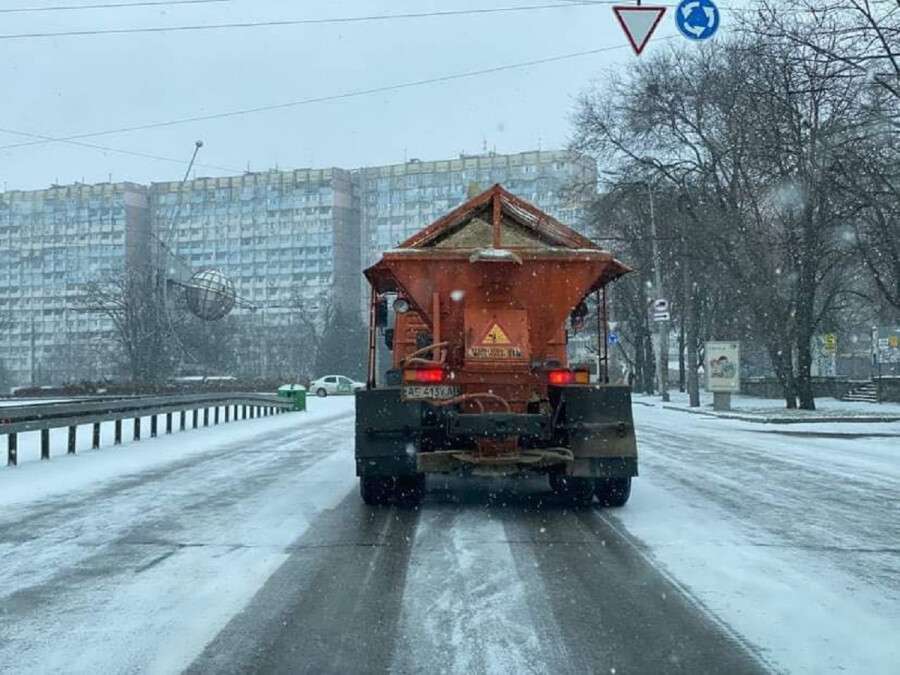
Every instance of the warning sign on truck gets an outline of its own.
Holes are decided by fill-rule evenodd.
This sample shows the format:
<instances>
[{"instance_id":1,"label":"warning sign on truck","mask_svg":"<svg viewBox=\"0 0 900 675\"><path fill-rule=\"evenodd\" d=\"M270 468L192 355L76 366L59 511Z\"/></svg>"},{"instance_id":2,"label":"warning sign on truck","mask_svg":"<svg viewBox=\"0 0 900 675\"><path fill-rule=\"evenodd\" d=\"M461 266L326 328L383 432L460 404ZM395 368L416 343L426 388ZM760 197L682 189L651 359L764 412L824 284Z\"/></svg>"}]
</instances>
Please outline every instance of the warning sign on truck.
<instances>
[{"instance_id":1,"label":"warning sign on truck","mask_svg":"<svg viewBox=\"0 0 900 675\"><path fill-rule=\"evenodd\" d=\"M482 342L482 344L510 344L510 341L508 337L501 327L496 322L491 327Z\"/></svg>"},{"instance_id":2,"label":"warning sign on truck","mask_svg":"<svg viewBox=\"0 0 900 675\"><path fill-rule=\"evenodd\" d=\"M468 352L469 357L481 359L518 359L524 356L519 346L513 344L507 333L495 320L490 326L480 343L469 347Z\"/></svg>"}]
</instances>

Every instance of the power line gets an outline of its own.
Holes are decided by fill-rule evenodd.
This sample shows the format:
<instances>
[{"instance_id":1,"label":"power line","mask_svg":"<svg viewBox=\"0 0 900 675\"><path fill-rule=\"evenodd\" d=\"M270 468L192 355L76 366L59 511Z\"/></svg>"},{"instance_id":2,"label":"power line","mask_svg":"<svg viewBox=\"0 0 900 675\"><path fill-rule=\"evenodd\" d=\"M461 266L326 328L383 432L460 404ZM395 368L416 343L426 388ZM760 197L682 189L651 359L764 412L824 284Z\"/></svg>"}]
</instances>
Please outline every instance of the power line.
<instances>
[{"instance_id":1,"label":"power line","mask_svg":"<svg viewBox=\"0 0 900 675\"><path fill-rule=\"evenodd\" d=\"M26 137L42 139L42 142L63 142L67 144L110 152L134 156L143 158L180 164L184 165L184 159L179 159L136 151L129 150L97 144L65 139L59 139L44 135L26 132L0 127L0 132ZM196 166L232 173L241 173L242 170L208 164L203 164L197 163Z\"/></svg>"},{"instance_id":2,"label":"power line","mask_svg":"<svg viewBox=\"0 0 900 675\"><path fill-rule=\"evenodd\" d=\"M606 6L623 5L623 0L566 0L574 6L587 4L601 6ZM753 7L740 7L725 5L717 1L716 6L721 11L751 13L755 13L759 10ZM791 8L781 9L780 7L779 12L790 14L795 14L804 12L811 13L815 13L811 8ZM657 7L665 7L669 9L675 9L679 3L658 2L651 0L650 5ZM624 0L626 4L628 0Z\"/></svg>"},{"instance_id":3,"label":"power line","mask_svg":"<svg viewBox=\"0 0 900 675\"><path fill-rule=\"evenodd\" d=\"M101 131L54 138L47 137L42 140L0 146L0 150L36 145L52 142L65 142L108 135L168 127L188 123L213 120L302 106L406 89L438 83L464 79L511 70L567 60L627 48L629 45L621 44L526 61L401 83L297 100L283 103L189 117L105 130ZM667 36L654 39L658 41L668 40L679 36Z\"/></svg>"},{"instance_id":4,"label":"power line","mask_svg":"<svg viewBox=\"0 0 900 675\"><path fill-rule=\"evenodd\" d=\"M545 4L459 10L445 10L429 12L414 12L393 14L313 19L292 19L280 20L170 26L139 27L116 29L96 29L8 34L0 34L0 39L4 40L109 35L121 35L145 33L194 31L265 27L278 27L300 25L341 24L379 21L402 20L469 15L479 15L526 12L530 11L593 5L595 3L584 0L570 0L570 1Z\"/></svg>"},{"instance_id":5,"label":"power line","mask_svg":"<svg viewBox=\"0 0 900 675\"><path fill-rule=\"evenodd\" d=\"M233 0L149 0L140 2L126 3L101 3L85 5L65 5L41 7L0 8L0 13L23 13L101 9L122 8L128 8L162 6L192 5L229 2Z\"/></svg>"}]
</instances>

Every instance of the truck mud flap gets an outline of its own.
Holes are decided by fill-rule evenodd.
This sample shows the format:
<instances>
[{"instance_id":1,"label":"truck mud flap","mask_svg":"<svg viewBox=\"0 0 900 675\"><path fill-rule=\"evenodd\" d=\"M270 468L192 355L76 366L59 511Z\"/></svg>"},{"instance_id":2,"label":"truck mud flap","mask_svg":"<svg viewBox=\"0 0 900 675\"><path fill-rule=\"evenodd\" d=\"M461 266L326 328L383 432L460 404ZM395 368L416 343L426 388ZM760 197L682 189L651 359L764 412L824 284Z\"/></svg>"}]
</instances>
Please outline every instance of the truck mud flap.
<instances>
[{"instance_id":1,"label":"truck mud flap","mask_svg":"<svg viewBox=\"0 0 900 675\"><path fill-rule=\"evenodd\" d=\"M356 396L355 454L357 475L381 476L396 476L413 475L417 472L416 443L421 430L422 410L420 401L401 401L399 388L385 388L380 389L357 391Z\"/></svg>"},{"instance_id":2,"label":"truck mud flap","mask_svg":"<svg viewBox=\"0 0 900 675\"><path fill-rule=\"evenodd\" d=\"M575 459L569 469L570 475L602 477L624 477L637 475L637 447L631 407L630 388L623 386L602 385L590 387L551 387L551 400L560 413L556 426L564 441L564 445L571 449Z\"/></svg>"}]
</instances>

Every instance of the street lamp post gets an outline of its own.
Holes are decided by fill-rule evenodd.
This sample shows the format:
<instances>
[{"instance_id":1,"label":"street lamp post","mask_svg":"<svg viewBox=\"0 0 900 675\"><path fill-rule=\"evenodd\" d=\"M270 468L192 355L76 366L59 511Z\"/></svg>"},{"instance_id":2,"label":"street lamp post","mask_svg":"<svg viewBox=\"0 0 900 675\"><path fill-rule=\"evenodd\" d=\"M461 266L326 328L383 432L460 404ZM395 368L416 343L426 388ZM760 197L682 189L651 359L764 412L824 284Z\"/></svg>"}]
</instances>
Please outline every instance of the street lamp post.
<instances>
[{"instance_id":1,"label":"street lamp post","mask_svg":"<svg viewBox=\"0 0 900 675\"><path fill-rule=\"evenodd\" d=\"M668 390L668 351L669 321L654 321L657 325L659 333L658 338L659 345L656 360L657 380L662 402L669 402L670 398ZM653 192L649 180L644 184L647 188L649 199L652 251L654 263L654 279L657 299L664 298L661 268L661 261L658 248Z\"/></svg>"}]
</instances>

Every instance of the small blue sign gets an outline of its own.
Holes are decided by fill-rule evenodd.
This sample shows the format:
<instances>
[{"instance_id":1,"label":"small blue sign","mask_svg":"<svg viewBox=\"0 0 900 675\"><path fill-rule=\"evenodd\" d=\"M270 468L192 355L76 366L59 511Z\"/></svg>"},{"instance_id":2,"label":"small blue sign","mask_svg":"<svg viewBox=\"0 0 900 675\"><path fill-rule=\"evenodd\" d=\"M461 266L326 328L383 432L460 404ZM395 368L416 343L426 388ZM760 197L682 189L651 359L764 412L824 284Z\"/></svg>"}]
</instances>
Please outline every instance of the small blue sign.
<instances>
[{"instance_id":1,"label":"small blue sign","mask_svg":"<svg viewBox=\"0 0 900 675\"><path fill-rule=\"evenodd\" d=\"M608 344L614 345L619 343L619 337L618 333L614 332L610 332L607 337Z\"/></svg>"},{"instance_id":2,"label":"small blue sign","mask_svg":"<svg viewBox=\"0 0 900 675\"><path fill-rule=\"evenodd\" d=\"M716 33L719 26L720 18L719 10L712 0L681 0L675 12L675 18L678 29L688 39L698 41L709 39Z\"/></svg>"}]
</instances>

